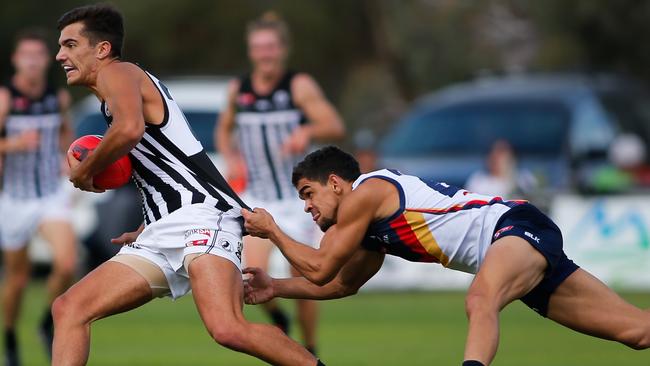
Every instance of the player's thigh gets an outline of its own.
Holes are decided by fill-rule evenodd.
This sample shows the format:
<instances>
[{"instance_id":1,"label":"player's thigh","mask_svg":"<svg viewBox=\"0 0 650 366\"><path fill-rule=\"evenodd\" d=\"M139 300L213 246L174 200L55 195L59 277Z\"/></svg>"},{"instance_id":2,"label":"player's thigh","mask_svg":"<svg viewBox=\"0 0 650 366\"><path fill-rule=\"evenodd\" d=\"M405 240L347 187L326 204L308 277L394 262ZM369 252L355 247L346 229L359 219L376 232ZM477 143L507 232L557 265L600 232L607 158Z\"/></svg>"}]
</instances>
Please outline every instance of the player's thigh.
<instances>
[{"instance_id":1,"label":"player's thigh","mask_svg":"<svg viewBox=\"0 0 650 366\"><path fill-rule=\"evenodd\" d=\"M136 271L127 265L112 261L107 261L91 272L70 288L56 300L53 311L60 314L70 312L75 317L80 317L84 321L92 321L139 307L152 299L152 291L148 281Z\"/></svg>"},{"instance_id":2,"label":"player's thigh","mask_svg":"<svg viewBox=\"0 0 650 366\"><path fill-rule=\"evenodd\" d=\"M230 261L220 256L209 254L203 254L189 262L188 270L194 299L200 315L205 325L211 332L218 328L230 326L232 321L243 321L242 309L243 305L243 282L240 270Z\"/></svg>"},{"instance_id":3,"label":"player's thigh","mask_svg":"<svg viewBox=\"0 0 650 366\"><path fill-rule=\"evenodd\" d=\"M611 340L620 340L628 332L643 324L650 324L650 314L630 304L594 276L582 269L578 269L559 285L550 298L549 302L548 317L553 320L574 330L587 334Z\"/></svg>"},{"instance_id":4,"label":"player's thigh","mask_svg":"<svg viewBox=\"0 0 650 366\"><path fill-rule=\"evenodd\" d=\"M42 222L39 228L41 236L49 244L52 249L53 260L55 265L73 270L77 257L76 244L76 238L72 226L69 221L63 220L48 220Z\"/></svg>"},{"instance_id":5,"label":"player's thigh","mask_svg":"<svg viewBox=\"0 0 650 366\"><path fill-rule=\"evenodd\" d=\"M257 267L267 271L269 264L270 256L274 246L270 240L254 237L249 235L244 238L244 259L246 267Z\"/></svg>"},{"instance_id":6,"label":"player's thigh","mask_svg":"<svg viewBox=\"0 0 650 366\"><path fill-rule=\"evenodd\" d=\"M473 296L495 300L493 304L501 309L510 302L523 296L535 287L543 278L548 264L544 256L523 239L516 236L507 236L498 240L491 245L481 266L468 291L468 301Z\"/></svg>"}]
</instances>

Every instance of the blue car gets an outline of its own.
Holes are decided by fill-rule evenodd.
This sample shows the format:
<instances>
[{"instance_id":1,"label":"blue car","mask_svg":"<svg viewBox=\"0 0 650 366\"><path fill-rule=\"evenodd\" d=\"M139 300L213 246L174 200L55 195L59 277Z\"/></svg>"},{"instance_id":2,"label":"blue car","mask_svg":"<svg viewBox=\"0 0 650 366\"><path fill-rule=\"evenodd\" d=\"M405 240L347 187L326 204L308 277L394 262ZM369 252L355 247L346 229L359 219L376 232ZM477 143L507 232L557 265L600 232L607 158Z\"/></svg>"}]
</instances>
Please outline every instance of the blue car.
<instances>
[{"instance_id":1,"label":"blue car","mask_svg":"<svg viewBox=\"0 0 650 366\"><path fill-rule=\"evenodd\" d=\"M486 155L495 140L507 140L514 149L519 167L532 172L548 192L576 190L589 191L591 172L606 164L608 148L619 133L631 133L640 137L647 146L650 139L650 101L643 90L631 82L615 77L590 77L575 75L535 75L484 79L454 85L420 99L381 141L379 147L380 164L429 179L463 186L472 173L484 168Z\"/></svg>"}]
</instances>

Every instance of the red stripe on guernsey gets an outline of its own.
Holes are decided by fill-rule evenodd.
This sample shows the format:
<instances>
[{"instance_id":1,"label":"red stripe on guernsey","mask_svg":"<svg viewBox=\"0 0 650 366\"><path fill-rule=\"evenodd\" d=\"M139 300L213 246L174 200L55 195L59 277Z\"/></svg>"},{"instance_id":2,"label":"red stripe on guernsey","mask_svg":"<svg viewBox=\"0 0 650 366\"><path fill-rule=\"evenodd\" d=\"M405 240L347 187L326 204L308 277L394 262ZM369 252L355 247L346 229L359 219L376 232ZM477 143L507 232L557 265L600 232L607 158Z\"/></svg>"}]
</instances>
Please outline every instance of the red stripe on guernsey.
<instances>
[{"instance_id":1,"label":"red stripe on guernsey","mask_svg":"<svg viewBox=\"0 0 650 366\"><path fill-rule=\"evenodd\" d=\"M407 208L406 211L434 214L445 214L459 211L464 210L476 208L480 208L487 205L500 204L504 204L511 207L520 204L528 202L524 200L513 200L505 201L500 197L494 197L491 201L479 200L475 200L469 201L461 205L456 205L446 208L435 208L431 209L419 208Z\"/></svg>"},{"instance_id":2,"label":"red stripe on guernsey","mask_svg":"<svg viewBox=\"0 0 650 366\"><path fill-rule=\"evenodd\" d=\"M424 262L432 262L439 263L439 260L433 256L429 254L419 241L403 214L390 222L390 226L395 232L403 243L407 245L412 252L417 253L420 257L419 261Z\"/></svg>"}]
</instances>

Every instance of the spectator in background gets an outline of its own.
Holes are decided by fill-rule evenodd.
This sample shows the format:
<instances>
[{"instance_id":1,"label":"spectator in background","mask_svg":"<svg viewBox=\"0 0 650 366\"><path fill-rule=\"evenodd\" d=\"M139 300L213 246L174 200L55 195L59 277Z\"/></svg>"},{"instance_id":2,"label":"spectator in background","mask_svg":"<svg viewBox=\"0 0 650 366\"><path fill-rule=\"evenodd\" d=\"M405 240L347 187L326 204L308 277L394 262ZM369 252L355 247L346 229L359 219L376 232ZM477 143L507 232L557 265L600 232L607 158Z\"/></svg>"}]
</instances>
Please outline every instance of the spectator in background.
<instances>
[{"instance_id":1,"label":"spectator in background","mask_svg":"<svg viewBox=\"0 0 650 366\"><path fill-rule=\"evenodd\" d=\"M0 151L3 158L4 167L0 184L3 190L0 196L0 245L2 249L4 273L2 295L4 338L4 357L7 365L20 365L16 328L23 292L31 273L27 245L37 231L51 245L53 257L51 273L47 281L47 303L39 328L40 335L51 355L53 324L51 312L51 302L71 285L75 269L76 253L76 240L71 224L68 192L61 183L62 165L62 149L70 145L72 134L68 112L71 98L66 90L53 88L46 80L51 57L47 38L43 32L35 30L21 32L17 37L11 60L16 72L5 86L0 87Z\"/></svg>"},{"instance_id":2,"label":"spectator in background","mask_svg":"<svg viewBox=\"0 0 650 366\"><path fill-rule=\"evenodd\" d=\"M647 152L645 143L639 136L635 134L628 133L617 136L611 144L608 151L608 155L609 165L603 166L596 170L591 177L591 184L594 190L599 193L620 193L635 188L646 187L650 187L650 168L646 163Z\"/></svg>"},{"instance_id":3,"label":"spectator in background","mask_svg":"<svg viewBox=\"0 0 650 366\"><path fill-rule=\"evenodd\" d=\"M491 147L486 163L487 170L481 170L474 173L469 177L465 188L470 191L483 194L511 198L521 198L530 194L537 187L537 181L530 171L518 169L515 155L511 146L506 140L497 140Z\"/></svg>"},{"instance_id":4,"label":"spectator in background","mask_svg":"<svg viewBox=\"0 0 650 366\"><path fill-rule=\"evenodd\" d=\"M246 38L252 71L230 83L227 107L220 115L215 137L219 151L226 161L227 179L231 182L241 181L241 177L246 177L245 191L241 198L252 207L264 207L275 216L280 226L296 240L306 243L315 243L314 238L318 231L310 216L303 211L303 204L298 198L291 182L291 172L294 165L303 157L313 140L338 139L344 136L344 126L337 112L324 96L315 80L307 74L288 70L286 64L289 48L289 34L287 25L274 13L267 13L248 24ZM305 345L313 354L316 346L317 303L309 300L297 300L299 320ZM247 236L244 241L244 258L246 265L267 269L273 245L269 240ZM272 301L263 305L275 325L288 332L288 318L276 302ZM232 141L236 126L238 130L238 149ZM293 276L299 274L292 269Z\"/></svg>"}]
</instances>

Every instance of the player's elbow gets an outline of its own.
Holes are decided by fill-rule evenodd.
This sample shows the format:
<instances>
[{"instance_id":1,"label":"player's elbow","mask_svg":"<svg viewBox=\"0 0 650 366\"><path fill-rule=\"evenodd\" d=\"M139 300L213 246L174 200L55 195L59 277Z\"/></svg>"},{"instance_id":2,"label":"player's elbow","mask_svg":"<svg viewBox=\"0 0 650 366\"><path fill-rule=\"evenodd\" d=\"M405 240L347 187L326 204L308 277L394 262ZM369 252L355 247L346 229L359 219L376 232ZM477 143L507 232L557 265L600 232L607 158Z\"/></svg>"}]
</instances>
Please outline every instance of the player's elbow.
<instances>
[{"instance_id":1,"label":"player's elbow","mask_svg":"<svg viewBox=\"0 0 650 366\"><path fill-rule=\"evenodd\" d=\"M359 287L341 283L338 287L336 293L337 298L342 298L354 295L358 293Z\"/></svg>"},{"instance_id":2,"label":"player's elbow","mask_svg":"<svg viewBox=\"0 0 650 366\"><path fill-rule=\"evenodd\" d=\"M323 286L329 283L335 278L336 274L337 273L331 273L331 271L314 271L313 273L308 276L306 276L310 281L311 282L318 286Z\"/></svg>"}]
</instances>

